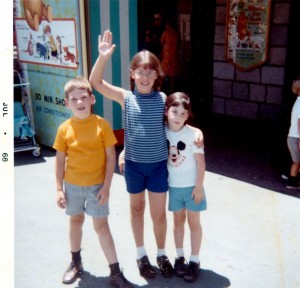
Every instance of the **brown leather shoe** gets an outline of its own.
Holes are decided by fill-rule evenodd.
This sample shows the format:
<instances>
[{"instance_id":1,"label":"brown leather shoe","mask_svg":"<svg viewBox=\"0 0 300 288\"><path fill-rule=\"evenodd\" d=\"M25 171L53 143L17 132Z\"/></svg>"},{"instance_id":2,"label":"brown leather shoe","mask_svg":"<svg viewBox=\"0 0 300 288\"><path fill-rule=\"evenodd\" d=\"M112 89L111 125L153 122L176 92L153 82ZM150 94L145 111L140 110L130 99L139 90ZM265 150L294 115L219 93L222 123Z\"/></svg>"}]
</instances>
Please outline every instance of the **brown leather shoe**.
<instances>
[{"instance_id":1,"label":"brown leather shoe","mask_svg":"<svg viewBox=\"0 0 300 288\"><path fill-rule=\"evenodd\" d=\"M72 261L69 266L65 273L64 273L62 281L65 284L70 284L74 283L83 271L83 267L81 261L77 263L76 263Z\"/></svg>"},{"instance_id":2,"label":"brown leather shoe","mask_svg":"<svg viewBox=\"0 0 300 288\"><path fill-rule=\"evenodd\" d=\"M138 268L140 272L140 276L141 276L147 279L155 278L156 277L156 273L154 269L150 263L148 258L146 255L139 259L137 261Z\"/></svg>"}]
</instances>

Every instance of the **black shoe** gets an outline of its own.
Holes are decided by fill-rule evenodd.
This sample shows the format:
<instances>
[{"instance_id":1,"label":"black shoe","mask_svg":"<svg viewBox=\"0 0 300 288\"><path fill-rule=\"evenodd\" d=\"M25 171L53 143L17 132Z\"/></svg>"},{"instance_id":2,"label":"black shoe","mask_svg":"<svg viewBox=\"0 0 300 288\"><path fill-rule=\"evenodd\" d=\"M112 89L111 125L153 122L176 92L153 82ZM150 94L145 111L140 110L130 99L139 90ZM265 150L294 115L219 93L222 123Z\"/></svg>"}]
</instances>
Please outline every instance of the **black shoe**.
<instances>
[{"instance_id":1,"label":"black shoe","mask_svg":"<svg viewBox=\"0 0 300 288\"><path fill-rule=\"evenodd\" d=\"M137 261L138 268L140 272L140 274L141 276L148 279L157 277L156 276L156 273L154 269L150 263L148 258L146 255L139 259Z\"/></svg>"},{"instance_id":2,"label":"black shoe","mask_svg":"<svg viewBox=\"0 0 300 288\"><path fill-rule=\"evenodd\" d=\"M65 284L70 284L74 283L83 271L83 267L81 261L77 263L76 263L72 261L65 273L64 273L62 281Z\"/></svg>"},{"instance_id":3,"label":"black shoe","mask_svg":"<svg viewBox=\"0 0 300 288\"><path fill-rule=\"evenodd\" d=\"M164 255L162 256L157 257L157 263L159 267L161 273L163 277L172 277L173 275L174 270L167 256Z\"/></svg>"},{"instance_id":4,"label":"black shoe","mask_svg":"<svg viewBox=\"0 0 300 288\"><path fill-rule=\"evenodd\" d=\"M114 276L110 276L110 284L112 287L119 288L133 288L132 284L126 279L122 272L120 273L119 273Z\"/></svg>"},{"instance_id":5,"label":"black shoe","mask_svg":"<svg viewBox=\"0 0 300 288\"><path fill-rule=\"evenodd\" d=\"M287 181L286 188L291 189L299 189L299 181L298 177L294 177L290 176L289 177Z\"/></svg>"},{"instance_id":6,"label":"black shoe","mask_svg":"<svg viewBox=\"0 0 300 288\"><path fill-rule=\"evenodd\" d=\"M200 263L197 263L190 261L188 267L186 274L184 276L184 280L188 282L193 282L197 280L199 273Z\"/></svg>"},{"instance_id":7,"label":"black shoe","mask_svg":"<svg viewBox=\"0 0 300 288\"><path fill-rule=\"evenodd\" d=\"M179 277L183 277L186 274L187 268L186 262L187 263L184 257L177 257L175 260L174 267L174 271L175 275Z\"/></svg>"}]
</instances>

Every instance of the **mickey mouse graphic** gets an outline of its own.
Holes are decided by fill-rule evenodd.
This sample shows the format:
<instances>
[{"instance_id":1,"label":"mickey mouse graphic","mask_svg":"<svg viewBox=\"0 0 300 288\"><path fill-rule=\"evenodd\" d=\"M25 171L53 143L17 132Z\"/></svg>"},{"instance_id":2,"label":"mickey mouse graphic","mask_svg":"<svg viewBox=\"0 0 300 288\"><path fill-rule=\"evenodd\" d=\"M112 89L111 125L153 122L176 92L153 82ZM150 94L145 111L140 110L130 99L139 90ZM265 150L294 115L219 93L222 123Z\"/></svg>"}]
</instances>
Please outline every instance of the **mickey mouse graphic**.
<instances>
[{"instance_id":1,"label":"mickey mouse graphic","mask_svg":"<svg viewBox=\"0 0 300 288\"><path fill-rule=\"evenodd\" d=\"M168 162L170 166L176 167L180 166L184 161L186 157L185 156L180 154L180 151L184 151L186 149L186 145L184 142L180 141L178 142L176 146L171 146L169 140L167 140L168 150L169 155L168 158Z\"/></svg>"}]
</instances>

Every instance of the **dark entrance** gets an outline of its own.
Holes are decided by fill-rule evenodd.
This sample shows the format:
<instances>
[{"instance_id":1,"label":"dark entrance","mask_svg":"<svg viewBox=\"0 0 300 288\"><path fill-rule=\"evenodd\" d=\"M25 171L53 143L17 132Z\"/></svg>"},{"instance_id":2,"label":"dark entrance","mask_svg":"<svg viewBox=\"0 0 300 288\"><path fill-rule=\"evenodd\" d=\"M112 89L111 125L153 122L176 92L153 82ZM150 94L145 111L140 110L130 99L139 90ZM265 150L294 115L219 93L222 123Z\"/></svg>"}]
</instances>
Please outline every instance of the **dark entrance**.
<instances>
[{"instance_id":1,"label":"dark entrance","mask_svg":"<svg viewBox=\"0 0 300 288\"><path fill-rule=\"evenodd\" d=\"M146 48L145 42L147 26L153 24L154 13L161 13L164 19L171 18L175 19L177 24L176 28L180 35L180 44L178 48L181 68L179 74L176 79L173 91L164 86L163 91L167 93L178 91L183 91L188 93L192 99L195 119L198 122L212 112L212 91L213 69L214 26L215 12L216 5L215 0L210 1L192 0L163 0L159 1L147 0L138 0L138 50Z\"/></svg>"}]
</instances>

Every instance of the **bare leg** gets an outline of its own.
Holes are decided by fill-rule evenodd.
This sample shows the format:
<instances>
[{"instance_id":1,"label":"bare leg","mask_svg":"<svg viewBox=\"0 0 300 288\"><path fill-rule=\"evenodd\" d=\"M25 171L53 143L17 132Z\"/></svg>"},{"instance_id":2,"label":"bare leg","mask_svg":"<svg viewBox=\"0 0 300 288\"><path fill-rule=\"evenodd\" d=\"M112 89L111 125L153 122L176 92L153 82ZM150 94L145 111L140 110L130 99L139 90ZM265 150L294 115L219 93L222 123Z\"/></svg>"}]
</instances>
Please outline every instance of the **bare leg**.
<instances>
[{"instance_id":1,"label":"bare leg","mask_svg":"<svg viewBox=\"0 0 300 288\"><path fill-rule=\"evenodd\" d=\"M187 212L188 216L188 222L191 234L191 254L194 255L199 255L201 245L202 237L202 228L200 222L200 212L190 211Z\"/></svg>"},{"instance_id":2,"label":"bare leg","mask_svg":"<svg viewBox=\"0 0 300 288\"><path fill-rule=\"evenodd\" d=\"M295 163L295 162L291 165L290 174L290 175L294 177L298 177L300 165L300 163Z\"/></svg>"},{"instance_id":3,"label":"bare leg","mask_svg":"<svg viewBox=\"0 0 300 288\"><path fill-rule=\"evenodd\" d=\"M82 233L82 228L84 221L85 217L84 214L78 214L80 215L70 216L70 227L69 234L71 250L72 252L76 252L80 250L81 249Z\"/></svg>"},{"instance_id":4,"label":"bare leg","mask_svg":"<svg viewBox=\"0 0 300 288\"><path fill-rule=\"evenodd\" d=\"M93 222L94 228L98 236L100 244L101 247L109 264L112 264L118 262L114 243L110 230L108 223L107 217L103 217L105 218L93 218Z\"/></svg>"},{"instance_id":5,"label":"bare leg","mask_svg":"<svg viewBox=\"0 0 300 288\"><path fill-rule=\"evenodd\" d=\"M174 228L173 228L175 247L178 248L183 248L184 234L184 227L186 219L186 210L184 209L179 210L181 211L177 211L173 213L174 219Z\"/></svg>"},{"instance_id":6,"label":"bare leg","mask_svg":"<svg viewBox=\"0 0 300 288\"><path fill-rule=\"evenodd\" d=\"M166 192L160 193L149 192L148 194L149 196L150 213L152 219L154 232L158 249L164 249L165 247L166 236L167 230L166 209L166 198L167 194Z\"/></svg>"},{"instance_id":7,"label":"bare leg","mask_svg":"<svg viewBox=\"0 0 300 288\"><path fill-rule=\"evenodd\" d=\"M131 219L131 223L133 234L135 241L136 247L139 247L144 246L144 221L145 201L145 191L142 192L137 194L131 194L130 192L130 207Z\"/></svg>"}]
</instances>

